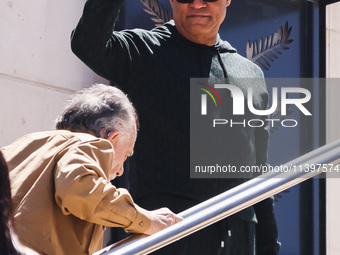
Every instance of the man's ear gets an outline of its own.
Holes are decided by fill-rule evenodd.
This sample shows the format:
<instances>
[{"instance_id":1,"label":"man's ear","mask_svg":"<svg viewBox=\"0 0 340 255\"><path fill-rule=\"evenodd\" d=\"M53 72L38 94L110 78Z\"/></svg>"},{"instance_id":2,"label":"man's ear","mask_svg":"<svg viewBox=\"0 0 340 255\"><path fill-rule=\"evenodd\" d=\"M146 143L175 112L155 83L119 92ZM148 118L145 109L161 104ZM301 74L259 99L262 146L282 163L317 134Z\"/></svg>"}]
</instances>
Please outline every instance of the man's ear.
<instances>
[{"instance_id":1,"label":"man's ear","mask_svg":"<svg viewBox=\"0 0 340 255\"><path fill-rule=\"evenodd\" d=\"M120 132L118 131L113 131L111 132L110 132L108 137L107 139L111 142L116 143L120 135Z\"/></svg>"},{"instance_id":2,"label":"man's ear","mask_svg":"<svg viewBox=\"0 0 340 255\"><path fill-rule=\"evenodd\" d=\"M231 6L230 5L232 0L226 0L227 2L227 7Z\"/></svg>"}]
</instances>

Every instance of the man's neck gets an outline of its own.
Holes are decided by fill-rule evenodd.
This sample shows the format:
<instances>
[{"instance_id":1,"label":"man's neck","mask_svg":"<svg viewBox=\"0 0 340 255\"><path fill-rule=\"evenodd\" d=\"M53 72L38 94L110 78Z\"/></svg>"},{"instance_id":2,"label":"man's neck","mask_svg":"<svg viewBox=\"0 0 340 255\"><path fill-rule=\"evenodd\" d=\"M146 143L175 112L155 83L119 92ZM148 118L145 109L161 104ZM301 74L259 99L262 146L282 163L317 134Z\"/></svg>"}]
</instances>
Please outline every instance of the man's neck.
<instances>
[{"instance_id":1,"label":"man's neck","mask_svg":"<svg viewBox=\"0 0 340 255\"><path fill-rule=\"evenodd\" d=\"M217 34L218 33L209 35L205 34L191 34L187 33L180 28L181 27L176 27L177 30L181 36L194 43L199 44L210 46L214 46L216 42L217 36Z\"/></svg>"},{"instance_id":2,"label":"man's neck","mask_svg":"<svg viewBox=\"0 0 340 255\"><path fill-rule=\"evenodd\" d=\"M216 42L216 37L218 36L210 37L212 38L208 38L205 36L193 36L189 38L184 36L187 39L192 42L199 44L201 44L209 46L214 46Z\"/></svg>"}]
</instances>

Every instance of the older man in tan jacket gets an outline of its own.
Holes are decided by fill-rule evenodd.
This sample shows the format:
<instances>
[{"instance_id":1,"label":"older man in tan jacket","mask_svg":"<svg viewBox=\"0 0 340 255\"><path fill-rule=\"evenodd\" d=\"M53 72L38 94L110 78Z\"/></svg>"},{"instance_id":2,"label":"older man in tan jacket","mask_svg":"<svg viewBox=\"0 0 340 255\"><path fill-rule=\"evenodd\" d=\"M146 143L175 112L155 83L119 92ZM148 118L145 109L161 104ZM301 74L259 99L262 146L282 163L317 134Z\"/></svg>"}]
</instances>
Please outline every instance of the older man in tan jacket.
<instances>
[{"instance_id":1,"label":"older man in tan jacket","mask_svg":"<svg viewBox=\"0 0 340 255\"><path fill-rule=\"evenodd\" d=\"M79 92L72 98L65 110L57 119L57 131L40 132L26 135L8 146L1 149L9 166L14 213L15 227L21 242L31 248L42 254L90 254L102 248L102 239L105 226L114 227L122 227L128 232L152 234L181 220L167 208L150 211L145 210L134 203L128 191L111 185L110 180L123 173L123 164L127 157L132 156L138 128L138 119L134 108L126 96L121 91L114 87L103 85L95 85L90 88Z\"/></svg>"}]
</instances>

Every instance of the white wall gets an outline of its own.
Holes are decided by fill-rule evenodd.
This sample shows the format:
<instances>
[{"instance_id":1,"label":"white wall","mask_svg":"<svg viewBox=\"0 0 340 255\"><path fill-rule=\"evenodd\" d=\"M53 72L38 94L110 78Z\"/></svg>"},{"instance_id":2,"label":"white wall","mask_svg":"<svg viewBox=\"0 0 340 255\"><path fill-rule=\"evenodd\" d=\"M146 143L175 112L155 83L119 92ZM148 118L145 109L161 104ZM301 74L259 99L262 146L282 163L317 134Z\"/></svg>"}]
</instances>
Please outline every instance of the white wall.
<instances>
[{"instance_id":1,"label":"white wall","mask_svg":"<svg viewBox=\"0 0 340 255\"><path fill-rule=\"evenodd\" d=\"M326 181L326 239L327 255L336 255L340 254L340 244L339 240L340 220L339 216L340 210L340 179L328 178ZM340 78L340 20L339 16L340 12L340 1L327 7L326 19L327 35L327 61L326 65L327 69L327 78ZM340 83L336 86L327 87L326 109L326 127L327 143L339 139L340 139L340 118L339 111Z\"/></svg>"},{"instance_id":2,"label":"white wall","mask_svg":"<svg viewBox=\"0 0 340 255\"><path fill-rule=\"evenodd\" d=\"M89 86L94 83L103 83L108 84L108 82L97 76L79 60L70 50L70 33L80 18L85 0L75 0L71 1L61 0L57 1L37 0L33 1L11 0L2 0L0 4L0 135L0 147L10 143L21 136L30 132L54 129L54 120L61 111L65 100L76 90Z\"/></svg>"},{"instance_id":3,"label":"white wall","mask_svg":"<svg viewBox=\"0 0 340 255\"><path fill-rule=\"evenodd\" d=\"M85 1L81 0L68 1L64 0L58 1L37 0L33 2L17 0L0 1L0 114L0 146L6 145L22 135L29 132L43 130L48 130L54 128L54 120L61 110L65 99L74 91L91 85L95 82L109 83L97 76L80 61L70 50L70 35L80 16Z\"/></svg>"}]
</instances>

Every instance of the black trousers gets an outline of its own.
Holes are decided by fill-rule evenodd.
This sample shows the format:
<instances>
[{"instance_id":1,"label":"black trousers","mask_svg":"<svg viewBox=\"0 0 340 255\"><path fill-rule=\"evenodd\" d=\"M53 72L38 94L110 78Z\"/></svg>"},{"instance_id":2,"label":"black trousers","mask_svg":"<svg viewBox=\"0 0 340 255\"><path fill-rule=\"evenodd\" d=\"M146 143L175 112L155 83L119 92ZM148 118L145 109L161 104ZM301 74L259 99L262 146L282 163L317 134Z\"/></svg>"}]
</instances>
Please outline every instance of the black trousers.
<instances>
[{"instance_id":1,"label":"black trousers","mask_svg":"<svg viewBox=\"0 0 340 255\"><path fill-rule=\"evenodd\" d=\"M255 255L256 234L256 223L245 221L235 216L231 216L225 219L203 229L180 240L158 250L152 253L155 255ZM136 203L145 208L150 210L166 206L176 213L180 212L187 208L191 207L197 204L197 202L186 198L167 195L158 194L138 201Z\"/></svg>"}]
</instances>

